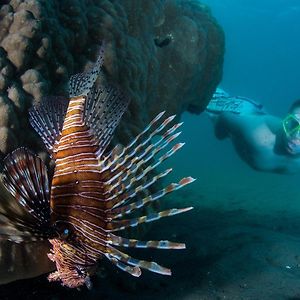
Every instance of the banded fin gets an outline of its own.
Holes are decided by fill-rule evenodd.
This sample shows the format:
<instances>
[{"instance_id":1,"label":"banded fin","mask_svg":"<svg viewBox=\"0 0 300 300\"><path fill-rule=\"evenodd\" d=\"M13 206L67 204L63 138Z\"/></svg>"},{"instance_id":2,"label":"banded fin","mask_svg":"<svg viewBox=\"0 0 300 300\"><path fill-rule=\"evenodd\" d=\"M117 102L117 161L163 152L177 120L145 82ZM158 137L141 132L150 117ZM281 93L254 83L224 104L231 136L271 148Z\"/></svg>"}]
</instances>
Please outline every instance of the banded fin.
<instances>
[{"instance_id":1,"label":"banded fin","mask_svg":"<svg viewBox=\"0 0 300 300\"><path fill-rule=\"evenodd\" d=\"M140 268L146 269L146 270L163 275L171 275L171 270L160 265L155 262L148 261L136 259L116 249L111 247L109 250L109 253L105 255L106 257L110 259L114 259L121 263L129 265L139 269Z\"/></svg>"},{"instance_id":2,"label":"banded fin","mask_svg":"<svg viewBox=\"0 0 300 300\"><path fill-rule=\"evenodd\" d=\"M97 141L99 146L99 150L98 154L99 158L111 140L113 134L115 129L119 123L122 116L126 110L129 103L129 99L123 95L119 89L115 87L107 85L105 85L98 89L93 88L89 94L86 102L85 103L84 116L84 120L86 124L93 132L94 136Z\"/></svg>"},{"instance_id":3,"label":"banded fin","mask_svg":"<svg viewBox=\"0 0 300 300\"><path fill-rule=\"evenodd\" d=\"M111 240L111 244L115 246L127 247L134 248L144 248L165 249L185 249L186 247L184 243L170 242L172 241L165 240L153 241L155 240L143 241L139 241L141 240L123 238L112 234L109 235L109 236Z\"/></svg>"},{"instance_id":4,"label":"banded fin","mask_svg":"<svg viewBox=\"0 0 300 300\"><path fill-rule=\"evenodd\" d=\"M108 175L104 174L104 178L109 177L104 183L108 186L107 191L107 200L111 201L112 209L110 216L112 218L118 218L144 206L148 203L155 201L162 197L166 194L176 190L187 184L191 183L195 180L190 177L184 178L177 184L173 183L164 189L138 201L133 202L125 207L127 201L134 199L138 193L144 191L161 178L169 174L172 169L168 169L165 171L156 175L149 176L161 163L171 156L183 146L183 143L177 143L169 150L163 153L159 158L155 159L155 156L164 149L179 136L180 132L175 132L183 123L176 124L167 130L163 131L166 127L174 118L174 116L168 117L159 124L158 120L162 117L163 113L161 113L154 118L142 133L137 136L128 146L121 149L113 149L106 159L105 157L101 163L104 165L101 172L113 172ZM154 143L150 143L152 137L158 133L162 136ZM152 129L151 133L148 132Z\"/></svg>"},{"instance_id":5,"label":"banded fin","mask_svg":"<svg viewBox=\"0 0 300 300\"><path fill-rule=\"evenodd\" d=\"M3 178L2 182L4 186L14 199L14 201L31 217L23 219L18 212L15 220L19 222L18 227L23 226L24 230L38 236L47 238L50 231L50 220L49 185L47 171L46 167L40 158L24 148L19 148L11 153L4 159ZM7 217L10 218L9 214Z\"/></svg>"},{"instance_id":6,"label":"banded fin","mask_svg":"<svg viewBox=\"0 0 300 300\"><path fill-rule=\"evenodd\" d=\"M195 180L191 177L182 178L178 183L171 183L164 188L152 193L145 197L142 193L147 191L153 184L170 173L173 170L170 168L157 174L153 172L164 161L170 157L182 147L185 143L177 143L172 146L170 146L181 133L176 130L183 124L181 123L170 125L176 116L171 116L161 121L164 111L155 117L149 124L130 144L125 147L117 146L106 156L101 157L100 161L102 176L103 174L104 194L107 203L106 216L106 246L107 250L104 254L108 259L118 267L134 276L140 276L140 267L153 272L165 275L171 275L171 270L161 266L155 262L150 262L136 259L114 248L117 247L151 248L162 249L185 249L185 243L178 243L165 240L159 241L142 241L124 238L114 234L115 231L119 231L130 227L134 227L144 223L152 222L164 217L171 216L189 211L193 207L179 208L173 208L158 212L153 212L140 216L142 209L151 203L158 200L162 197L191 183ZM136 213L133 218L123 219L134 212ZM152 138L157 135L160 135L156 140Z\"/></svg>"},{"instance_id":7,"label":"banded fin","mask_svg":"<svg viewBox=\"0 0 300 300\"><path fill-rule=\"evenodd\" d=\"M134 211L143 207L149 203L156 201L157 201L165 195L181 188L188 184L192 183L195 179L191 177L187 177L180 180L179 183L172 183L170 184L166 187L158 191L135 202L119 207L113 209L113 212L112 219L121 218L128 214L130 214Z\"/></svg>"},{"instance_id":8,"label":"banded fin","mask_svg":"<svg viewBox=\"0 0 300 300\"><path fill-rule=\"evenodd\" d=\"M87 96L96 81L98 77L101 72L101 68L104 62L105 43L103 42L99 50L97 59L92 68L88 71L83 73L79 73L72 76L71 77L69 81L69 97L72 98L78 96Z\"/></svg>"},{"instance_id":9,"label":"banded fin","mask_svg":"<svg viewBox=\"0 0 300 300\"><path fill-rule=\"evenodd\" d=\"M29 113L30 115L30 123L35 130L40 136L49 152L52 153L54 144L61 132L69 101L61 97L49 97L42 99L41 104L30 109ZM94 84L101 71L101 67L104 61L104 50L105 46L103 43L99 51L97 59L92 68L88 72L72 75L69 81L69 94L70 98L77 96L87 96Z\"/></svg>"},{"instance_id":10,"label":"banded fin","mask_svg":"<svg viewBox=\"0 0 300 300\"><path fill-rule=\"evenodd\" d=\"M118 221L112 221L111 226L110 232L123 230L124 229L130 227L134 227L139 225L143 223L147 223L155 221L164 217L172 216L189 211L190 210L194 208L192 207L185 207L187 208L182 208L180 209L174 208L158 212L154 212L140 217L130 219L126 219Z\"/></svg>"},{"instance_id":11,"label":"banded fin","mask_svg":"<svg viewBox=\"0 0 300 300\"><path fill-rule=\"evenodd\" d=\"M55 142L59 138L63 125L69 101L63 97L44 97L39 104L33 107L29 111L29 121L31 125L39 135L43 141L48 151L52 153Z\"/></svg>"},{"instance_id":12,"label":"banded fin","mask_svg":"<svg viewBox=\"0 0 300 300\"><path fill-rule=\"evenodd\" d=\"M41 238L37 231L37 235L34 235L34 221L32 217L16 200L7 190L3 184L1 179L0 186L0 240L8 240L16 243L27 242L35 241Z\"/></svg>"},{"instance_id":13,"label":"banded fin","mask_svg":"<svg viewBox=\"0 0 300 300\"><path fill-rule=\"evenodd\" d=\"M120 269L123 271L124 271L135 277L140 277L141 273L141 272L140 268L136 266L134 267L132 267L124 263L123 263L119 260L113 256L107 253L103 254L115 265Z\"/></svg>"}]
</instances>

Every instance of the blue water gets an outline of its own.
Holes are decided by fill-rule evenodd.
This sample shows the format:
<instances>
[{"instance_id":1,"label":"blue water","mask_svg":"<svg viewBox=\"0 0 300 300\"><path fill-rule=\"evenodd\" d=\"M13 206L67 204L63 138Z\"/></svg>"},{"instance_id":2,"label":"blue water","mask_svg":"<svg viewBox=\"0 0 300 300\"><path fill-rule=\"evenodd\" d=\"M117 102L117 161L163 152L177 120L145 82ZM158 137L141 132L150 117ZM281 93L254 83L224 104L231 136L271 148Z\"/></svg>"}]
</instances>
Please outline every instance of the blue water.
<instances>
[{"instance_id":1,"label":"blue water","mask_svg":"<svg viewBox=\"0 0 300 300\"><path fill-rule=\"evenodd\" d=\"M199 284L197 292L191 293L195 296L186 299L300 299L300 262L298 258L300 253L300 175L280 175L254 171L237 156L229 140L222 141L216 140L211 122L205 114L196 116L186 113L183 117L185 124L183 138L186 142L185 148L178 154L174 161L182 175L192 175L198 179L194 185L189 187L184 199L192 202L196 209L194 230L201 233L195 242L200 252L209 253L207 259L212 258L211 266L198 265L207 271L206 282L212 285ZM223 28L226 36L226 49L222 87L231 94L249 97L262 103L271 114L282 117L286 114L292 102L300 98L300 0L206 0L216 18ZM207 209L213 215L207 225Z\"/></svg>"},{"instance_id":2,"label":"blue water","mask_svg":"<svg viewBox=\"0 0 300 300\"><path fill-rule=\"evenodd\" d=\"M271 114L282 117L286 114L291 104L300 97L300 0L258 0L254 1L242 0L207 0L203 2L209 5L213 14L224 29L226 40L226 50L224 64L224 72L221 86L232 95L238 95L252 98L262 103ZM200 170L202 164L218 164L222 162L230 164L243 165L237 158L229 142L216 141L213 134L213 129L206 115L194 116L186 113L183 118L186 124L185 130L189 132L185 137L188 141L185 151L192 153L195 158L195 163ZM207 158L202 161L203 156Z\"/></svg>"},{"instance_id":3,"label":"blue water","mask_svg":"<svg viewBox=\"0 0 300 300\"><path fill-rule=\"evenodd\" d=\"M300 45L299 41L300 31L300 0L258 0L254 1L240 0L208 0L204 2L210 5L212 12L224 29L226 37L226 50L223 81L221 85L231 93L251 97L262 102L278 115L284 114L291 102L300 97Z\"/></svg>"}]
</instances>

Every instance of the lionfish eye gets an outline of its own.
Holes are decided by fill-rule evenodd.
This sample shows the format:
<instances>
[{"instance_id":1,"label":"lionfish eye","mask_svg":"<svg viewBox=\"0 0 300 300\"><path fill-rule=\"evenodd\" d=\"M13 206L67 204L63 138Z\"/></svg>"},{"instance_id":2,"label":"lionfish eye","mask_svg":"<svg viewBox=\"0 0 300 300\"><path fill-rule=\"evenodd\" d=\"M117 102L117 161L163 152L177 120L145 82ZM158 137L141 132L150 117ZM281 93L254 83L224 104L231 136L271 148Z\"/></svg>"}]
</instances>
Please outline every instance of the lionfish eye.
<instances>
[{"instance_id":1,"label":"lionfish eye","mask_svg":"<svg viewBox=\"0 0 300 300\"><path fill-rule=\"evenodd\" d=\"M77 267L76 269L78 273L80 276L84 275L84 273L81 268Z\"/></svg>"},{"instance_id":2,"label":"lionfish eye","mask_svg":"<svg viewBox=\"0 0 300 300\"><path fill-rule=\"evenodd\" d=\"M68 237L70 233L69 229L66 228L66 230L65 228L62 234L62 238L67 238Z\"/></svg>"},{"instance_id":3,"label":"lionfish eye","mask_svg":"<svg viewBox=\"0 0 300 300\"><path fill-rule=\"evenodd\" d=\"M84 268L80 266L76 266L76 270L79 276L83 277L87 276L87 272Z\"/></svg>"}]
</instances>

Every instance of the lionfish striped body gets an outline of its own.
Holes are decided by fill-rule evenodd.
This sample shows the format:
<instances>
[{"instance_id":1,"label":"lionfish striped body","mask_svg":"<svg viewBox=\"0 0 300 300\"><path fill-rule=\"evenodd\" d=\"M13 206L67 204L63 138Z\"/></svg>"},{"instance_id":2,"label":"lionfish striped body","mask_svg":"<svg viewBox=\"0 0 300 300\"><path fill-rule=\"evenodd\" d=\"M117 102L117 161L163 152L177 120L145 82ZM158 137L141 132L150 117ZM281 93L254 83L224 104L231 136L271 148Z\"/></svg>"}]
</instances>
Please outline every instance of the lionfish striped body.
<instances>
[{"instance_id":1,"label":"lionfish striped body","mask_svg":"<svg viewBox=\"0 0 300 300\"><path fill-rule=\"evenodd\" d=\"M53 247L48 255L56 264L57 271L49 275L49 280L54 281L58 280L68 287L77 287L85 284L90 287L90 277L101 258L105 257L118 267L134 276L140 276L142 268L161 274L170 275L170 270L155 263L136 259L120 251L117 247L154 248L165 249L180 249L185 248L184 244L166 241L141 241L123 238L113 233L121 230L164 217L182 213L192 208L175 209L175 208L138 217L130 217L130 215L167 194L194 181L191 177L184 178L178 183L173 183L151 195L146 196L142 193L158 180L170 173L171 168L154 176L152 172L156 167L182 147L182 143L176 144L167 151L162 151L180 134L175 132L181 124L176 124L166 129L174 118L174 115L162 121L162 112L126 147L117 146L104 154L115 129L128 105L128 100L118 89L104 85L97 89L95 81L100 76L104 50L102 46L96 63L89 72L73 76L70 80L70 99L59 98L43 100L43 105L33 108L30 112L30 121L43 140L55 163L55 168L50 191L46 167L39 158L26 149L22 148L16 150L5 159L4 168L3 185L7 191L1 202L12 196L20 207L0 209L0 213L7 222L0 223L0 236L16 242L24 242L39 239L49 239ZM156 142L151 139L156 135L161 135Z\"/></svg>"},{"instance_id":2,"label":"lionfish striped body","mask_svg":"<svg viewBox=\"0 0 300 300\"><path fill-rule=\"evenodd\" d=\"M57 230L65 239L72 234L73 244L63 243L59 240L52 240L51 243L56 251L49 255L50 259L56 262L58 266L58 272L51 275L50 278L54 280L62 275L69 286L76 286L85 282L83 277L78 274L78 270L74 269L75 261L77 266L92 265L96 263L100 256L92 250L104 246L98 243L95 235L95 229L88 225L87 221L93 224L98 224L105 229L105 224L99 224L100 219L103 215L105 208L105 202L100 200L103 193L103 187L97 154L99 147L93 136L84 122L83 114L86 97L71 98L62 129L61 136L53 151L56 165L52 182L50 204L52 213L51 217L52 221ZM71 251L72 254L65 255L63 251ZM99 240L99 233L103 235L103 231L97 233ZM74 241L77 246L73 247ZM65 257L70 258L65 261ZM81 251L77 251L79 247Z\"/></svg>"}]
</instances>

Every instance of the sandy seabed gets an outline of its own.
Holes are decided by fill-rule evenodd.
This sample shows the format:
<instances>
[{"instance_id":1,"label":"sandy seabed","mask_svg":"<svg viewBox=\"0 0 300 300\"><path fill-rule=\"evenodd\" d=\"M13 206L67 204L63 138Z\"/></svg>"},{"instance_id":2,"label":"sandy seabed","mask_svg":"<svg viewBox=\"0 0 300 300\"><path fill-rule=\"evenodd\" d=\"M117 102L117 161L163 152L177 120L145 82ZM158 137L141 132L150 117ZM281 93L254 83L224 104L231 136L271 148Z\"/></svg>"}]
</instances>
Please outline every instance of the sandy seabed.
<instances>
[{"instance_id":1,"label":"sandy seabed","mask_svg":"<svg viewBox=\"0 0 300 300\"><path fill-rule=\"evenodd\" d=\"M188 300L199 299L228 299L233 300L238 299L273 300L286 299L293 300L300 299L300 212L298 184L300 176L289 176L261 174L243 167L231 167L229 173L227 168L203 167L197 174L198 179L194 184L168 197L163 201L173 207L194 206L194 210L185 214L159 221L152 225L145 238L150 239L168 239L186 242L187 250L168 251L164 250L137 250L132 252L135 256L156 261L161 264L172 268L173 276L166 277L145 271L140 278L134 278L118 270L108 263L104 262L98 276L93 280L94 288L90 291L84 289L80 291L63 288L55 283L48 283L45 276L29 280L19 281L0 287L0 299L93 299L184 299Z\"/></svg>"}]
</instances>

